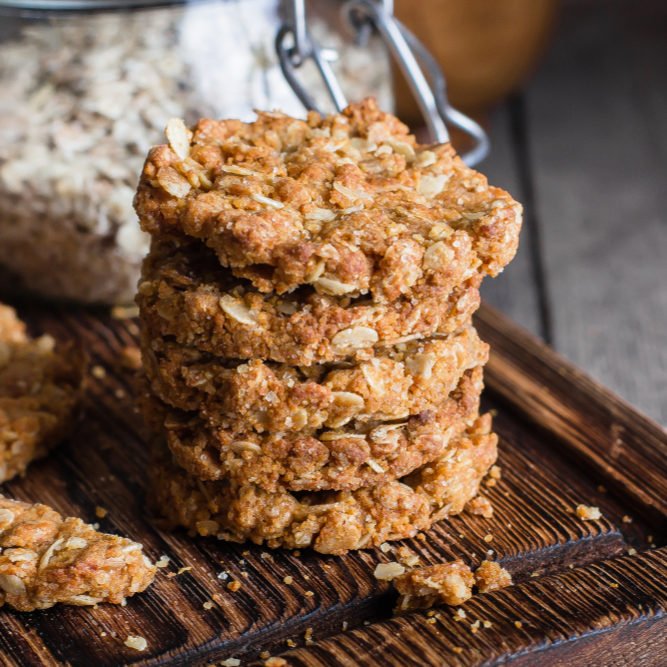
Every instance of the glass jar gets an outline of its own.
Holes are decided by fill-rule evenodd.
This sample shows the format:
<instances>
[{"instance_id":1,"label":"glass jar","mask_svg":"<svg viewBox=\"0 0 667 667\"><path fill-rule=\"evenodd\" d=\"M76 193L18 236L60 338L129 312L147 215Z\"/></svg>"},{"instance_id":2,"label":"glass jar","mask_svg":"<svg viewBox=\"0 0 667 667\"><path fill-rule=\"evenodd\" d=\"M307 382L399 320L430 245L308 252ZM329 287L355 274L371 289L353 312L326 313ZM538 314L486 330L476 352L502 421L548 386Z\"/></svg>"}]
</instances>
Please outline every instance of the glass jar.
<instances>
[{"instance_id":1,"label":"glass jar","mask_svg":"<svg viewBox=\"0 0 667 667\"><path fill-rule=\"evenodd\" d=\"M171 117L184 118L187 124L194 124L200 117L254 119L253 109L278 109L301 118L306 112L281 74L273 44L281 22L279 0L221 0L169 6L137 8L132 0L112 10L99 11L109 0L0 0L0 263L13 277L4 286L87 303L127 303L133 298L141 260L149 244L139 227L131 202L149 146L164 142L163 128ZM338 1L316 0L308 6L309 28L322 46L335 49L340 57L332 64L350 101L373 95L387 111L393 108L390 63L378 39L361 48L354 45L352 33L342 29ZM299 78L328 111L323 85L313 64L298 69Z\"/></svg>"}]
</instances>

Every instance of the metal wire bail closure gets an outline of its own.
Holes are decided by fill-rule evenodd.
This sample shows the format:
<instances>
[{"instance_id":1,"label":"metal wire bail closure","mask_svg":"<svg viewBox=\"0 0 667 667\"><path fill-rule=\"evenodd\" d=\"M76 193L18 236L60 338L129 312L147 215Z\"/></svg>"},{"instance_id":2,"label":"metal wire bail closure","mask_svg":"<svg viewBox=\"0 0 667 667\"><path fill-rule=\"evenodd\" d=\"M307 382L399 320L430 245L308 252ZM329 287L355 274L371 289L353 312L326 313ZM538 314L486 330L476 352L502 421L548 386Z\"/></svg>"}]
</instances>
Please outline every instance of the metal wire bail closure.
<instances>
[{"instance_id":1,"label":"metal wire bail closure","mask_svg":"<svg viewBox=\"0 0 667 667\"><path fill-rule=\"evenodd\" d=\"M475 147L460 156L467 166L474 166L487 156L490 148L488 137L480 125L449 105L446 92L446 80L438 63L418 38L393 16L391 0L351 0L342 7L343 15L357 32L357 41L362 44L368 39L370 23L377 30L401 69L416 99L424 118L432 140L437 143L447 143L450 139L446 122L460 129L472 137ZM328 91L338 111L342 111L347 105L346 98L328 61L319 45L307 31L304 0L287 0L287 20L279 31L276 40L276 49L283 74L299 99L308 110L318 110L314 100L297 79L295 71L308 57L314 60L323 78ZM294 44L290 47L286 47L286 40L291 34ZM422 66L428 74L428 80L425 75Z\"/></svg>"},{"instance_id":2,"label":"metal wire bail closure","mask_svg":"<svg viewBox=\"0 0 667 667\"><path fill-rule=\"evenodd\" d=\"M337 111L342 111L348 104L340 85L321 47L308 31L306 25L304 0L295 0L287 3L290 10L286 23L278 31L275 44L280 66L284 76L301 102L307 110L319 111L312 96L305 90L296 77L295 69L301 66L307 58L313 59L323 79ZM293 46L287 48L286 43L291 34L293 41Z\"/></svg>"}]
</instances>

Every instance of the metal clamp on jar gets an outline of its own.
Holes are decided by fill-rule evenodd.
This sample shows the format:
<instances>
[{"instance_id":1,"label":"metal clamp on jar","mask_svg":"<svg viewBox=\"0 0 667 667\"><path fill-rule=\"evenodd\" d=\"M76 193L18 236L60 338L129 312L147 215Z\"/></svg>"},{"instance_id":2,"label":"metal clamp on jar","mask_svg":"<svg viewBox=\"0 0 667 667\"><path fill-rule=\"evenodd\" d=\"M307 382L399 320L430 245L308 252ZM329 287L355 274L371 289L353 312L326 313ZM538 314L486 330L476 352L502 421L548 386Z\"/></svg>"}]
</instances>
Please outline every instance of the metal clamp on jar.
<instances>
[{"instance_id":1,"label":"metal clamp on jar","mask_svg":"<svg viewBox=\"0 0 667 667\"><path fill-rule=\"evenodd\" d=\"M419 105L432 140L438 144L450 141L446 121L469 134L474 143L473 148L461 156L467 166L473 166L485 158L489 151L488 137L480 125L448 104L445 77L439 65L423 44L399 21L394 17L392 0L352 0L342 5L342 15L355 32L357 44L363 45L367 43L371 30L376 29L397 62ZM310 110L318 110L315 101L298 79L295 70L311 58L315 63L338 112L347 106L347 100L329 62L336 59L336 54L322 48L307 29L305 0L286 0L286 20L276 36L276 48L283 74L304 106ZM426 70L430 83L419 64L418 59ZM290 38L293 46L286 46Z\"/></svg>"}]
</instances>

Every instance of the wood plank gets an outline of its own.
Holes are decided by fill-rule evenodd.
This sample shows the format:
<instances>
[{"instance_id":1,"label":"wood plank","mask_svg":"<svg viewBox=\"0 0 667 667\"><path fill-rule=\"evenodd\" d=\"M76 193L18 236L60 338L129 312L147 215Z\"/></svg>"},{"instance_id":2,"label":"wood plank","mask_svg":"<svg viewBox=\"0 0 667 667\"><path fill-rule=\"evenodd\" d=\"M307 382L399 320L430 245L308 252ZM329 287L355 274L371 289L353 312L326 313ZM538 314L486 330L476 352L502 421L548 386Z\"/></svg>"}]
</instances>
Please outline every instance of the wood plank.
<instances>
[{"instance_id":1,"label":"wood plank","mask_svg":"<svg viewBox=\"0 0 667 667\"><path fill-rule=\"evenodd\" d=\"M88 346L93 362L106 368L106 377L92 379L86 417L75 436L45 460L34 464L26 477L3 485L3 492L22 499L49 503L61 512L94 522L96 505L109 510L99 527L140 540L153 560L166 553L172 560L168 570L175 574L182 566L193 568L171 579L161 570L155 585L120 608L105 604L96 609L61 607L29 615L0 610L0 662L27 667L68 664L72 667L168 664L175 667L239 657L248 662L266 650L274 654L285 651L287 638L302 646L305 629L312 628L320 639L339 634L344 620L350 631L388 621L395 596L388 585L372 576L377 563L396 559L393 551L368 550L337 557L269 550L257 545L237 545L186 535L184 531L164 532L144 506L145 471L148 465L147 434L132 406L132 377L115 363L124 345L135 344L139 328L131 321L118 321L101 312L23 304L19 313L28 319L34 332L49 331L59 340L80 339ZM626 553L629 548L647 549L652 540L665 544L661 515L633 510L633 524L622 520L631 510L624 496L597 490L599 480L582 472L563 455L556 419L545 423L554 433L538 430L516 412L527 401L520 391L514 399L500 388L484 397L485 408L495 410L495 427L500 436L502 481L485 491L495 506L494 518L488 520L466 513L439 524L422 538L403 541L425 565L462 558L473 566L490 556L512 571L516 582L534 582L532 575L546 576ZM545 394L540 385L558 380L564 386L545 407L558 415L563 409L561 393L577 396L589 388L576 374L563 376L552 352L535 341L537 353L516 326L484 306L478 321L483 334L493 342L498 358L508 357L510 365L534 369L536 393ZM582 522L572 512L579 503L600 506L604 516L600 522ZM147 637L149 648L139 655L122 644L129 634ZM645 495L633 497L640 504L662 482L649 475ZM583 401L575 401L570 410L585 409L595 421L599 414ZM227 580L241 580L243 588L234 594L225 588ZM593 425L583 432L584 445L598 432ZM612 401L617 399L598 393L591 400ZM211 610L202 606L215 596L217 602ZM458 642L470 632L460 625ZM581 447L581 456L590 458L591 448ZM221 572L229 572L226 580L217 578ZM292 585L282 581L293 576ZM628 407L627 420L634 418Z\"/></svg>"},{"instance_id":2,"label":"wood plank","mask_svg":"<svg viewBox=\"0 0 667 667\"><path fill-rule=\"evenodd\" d=\"M527 91L531 156L537 191L538 215L544 240L549 293L553 306L555 348L659 422L667 426L667 218L663 198L667 170L667 5L657 0L622 1L582 0L565 4L562 24L548 59Z\"/></svg>"},{"instance_id":3,"label":"wood plank","mask_svg":"<svg viewBox=\"0 0 667 667\"><path fill-rule=\"evenodd\" d=\"M638 505L667 517L667 431L568 362L527 332L517 330L511 321L487 306L481 308L476 318L476 325L481 337L492 345L491 358L486 368L485 381L487 386L512 404L514 408L549 432L557 436L576 458L583 461Z\"/></svg>"},{"instance_id":4,"label":"wood plank","mask_svg":"<svg viewBox=\"0 0 667 667\"><path fill-rule=\"evenodd\" d=\"M451 609L441 608L434 622L422 612L328 639L315 645L282 654L291 667L370 667L380 664L387 667L454 667L481 665L488 667L511 664L516 667L547 667L569 665L604 667L627 665L646 667L664 665L667 654L667 600L664 583L667 572L667 550L660 549L648 554L617 559L476 597L465 605L466 621L455 622ZM491 622L493 627L472 633L469 626L477 620Z\"/></svg>"}]
</instances>

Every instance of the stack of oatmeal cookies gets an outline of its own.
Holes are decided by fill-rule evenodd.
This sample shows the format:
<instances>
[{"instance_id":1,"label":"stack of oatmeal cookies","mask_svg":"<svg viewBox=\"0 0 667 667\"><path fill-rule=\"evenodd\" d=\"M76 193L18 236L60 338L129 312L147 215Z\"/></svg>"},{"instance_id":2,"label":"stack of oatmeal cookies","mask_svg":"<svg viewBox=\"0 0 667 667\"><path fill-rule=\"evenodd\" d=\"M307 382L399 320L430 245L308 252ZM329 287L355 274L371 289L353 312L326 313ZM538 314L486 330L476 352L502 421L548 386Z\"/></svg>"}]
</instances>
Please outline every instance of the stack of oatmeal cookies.
<instances>
[{"instance_id":1,"label":"stack of oatmeal cookies","mask_svg":"<svg viewBox=\"0 0 667 667\"><path fill-rule=\"evenodd\" d=\"M167 127L168 144L151 149L134 203L143 228L153 236L136 297L144 324L139 404L150 427L164 436L153 467L152 501L172 522L225 540L265 542L270 547L312 547L319 552L337 554L411 536L445 516L460 512L478 492L479 483L496 459L496 437L490 430L490 417L478 415L483 369L489 351L471 324L484 274L497 275L517 251L522 209L511 197L461 162L449 144L420 147L401 122L369 100L323 119L314 112L304 122L279 113L260 113L256 122L201 120L193 133L175 119Z\"/></svg>"}]
</instances>

